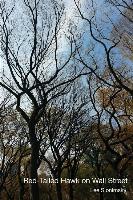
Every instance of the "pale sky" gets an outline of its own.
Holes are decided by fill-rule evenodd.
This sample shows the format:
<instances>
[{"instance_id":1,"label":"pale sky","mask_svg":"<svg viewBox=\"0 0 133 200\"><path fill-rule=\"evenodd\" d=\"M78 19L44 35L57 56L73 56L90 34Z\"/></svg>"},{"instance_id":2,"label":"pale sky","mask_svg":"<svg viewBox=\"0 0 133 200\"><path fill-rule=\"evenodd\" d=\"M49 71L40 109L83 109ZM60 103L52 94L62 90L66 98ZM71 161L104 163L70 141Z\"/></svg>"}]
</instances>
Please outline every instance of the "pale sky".
<instances>
[{"instance_id":1,"label":"pale sky","mask_svg":"<svg viewBox=\"0 0 133 200\"><path fill-rule=\"evenodd\" d=\"M61 30L60 35L61 38L59 42L61 47L59 51L60 54L68 54L66 53L70 51L70 45L69 41L66 40L65 34L68 34L69 36L68 30L70 22L72 22L73 29L75 29L75 32L73 33L79 33L79 34L86 31L87 28L89 32L89 28L84 26L84 23L79 16L79 15L73 0L64 0L65 5L66 17L65 23L63 25L63 29ZM90 9L91 5L90 7L92 1L90 0L80 0L82 12L86 15L85 16L89 18L92 13L91 14ZM98 8L98 9L101 14L99 17L102 17L102 10L103 12L104 8L103 0L95 0L96 3L97 1L97 5L94 6ZM89 42L87 40L90 40L89 36L87 39L85 37L83 42L85 43ZM0 72L4 64L3 63L1 59L0 66ZM20 11L18 8L18 15L22 13ZM100 18L99 19L100 22Z\"/></svg>"}]
</instances>

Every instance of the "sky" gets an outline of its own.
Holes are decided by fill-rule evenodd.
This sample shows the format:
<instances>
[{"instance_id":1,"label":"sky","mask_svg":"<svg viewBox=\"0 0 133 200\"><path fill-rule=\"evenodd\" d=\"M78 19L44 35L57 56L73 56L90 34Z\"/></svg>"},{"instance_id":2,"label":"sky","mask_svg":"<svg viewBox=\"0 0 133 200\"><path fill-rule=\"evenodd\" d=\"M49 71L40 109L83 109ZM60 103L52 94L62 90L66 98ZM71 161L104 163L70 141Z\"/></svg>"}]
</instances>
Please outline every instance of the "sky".
<instances>
[{"instance_id":1,"label":"sky","mask_svg":"<svg viewBox=\"0 0 133 200\"><path fill-rule=\"evenodd\" d=\"M61 33L60 31L61 39L62 37L60 44L61 42L61 54L66 52L67 54L70 45L66 39L65 35L64 33L68 34L68 31L70 23L72 24L73 29L76 29L76 33L82 33L86 31L87 32L86 28L89 28L84 26L84 23L80 18L73 0L64 0L65 7L66 19L64 25L63 23L63 28ZM91 0L80 0L81 8L85 16L89 18L92 14L90 10ZM97 14L99 18L99 22L101 21L100 16L102 14L102 10L104 5L103 0L96 0L96 5L94 4L97 9L99 12ZM17 4L16 15L17 19L21 14L21 5ZM85 36L83 39L85 45L87 44L88 46L88 39L91 39L87 37L89 36ZM3 64L1 61L0 63L0 67L1 69ZM85 46L83 47L86 48Z\"/></svg>"},{"instance_id":2,"label":"sky","mask_svg":"<svg viewBox=\"0 0 133 200\"><path fill-rule=\"evenodd\" d=\"M69 28L70 23L71 24L75 35L78 38L80 34L83 34L82 41L82 54L85 56L86 51L89 50L91 43L93 41L90 35L89 27L87 23L80 19L78 12L76 8L73 0L64 0L65 6L66 19L64 23L63 21L63 27L60 33L60 36L61 38L59 42L61 44L59 44L61 48L58 51L61 56L63 55L67 56L69 51L70 53L70 44L69 40L66 39L66 35L68 36L70 35L68 30ZM95 0L95 2L94 7L95 7L97 11L96 15L96 19L98 26L98 28L101 28L102 26L102 30L106 35L110 36L111 31L111 27L109 23L105 20L105 12L106 14L108 13L110 17L111 18L115 21L117 15L110 15L111 11L108 6L108 9L104 3L104 0ZM91 2L91 0L80 0L81 8L82 11L85 17L90 18L93 14L93 13L90 8ZM92 53L97 57L97 61L100 63L103 57L103 50L102 46L97 43L97 45L95 49L95 52ZM20 9L18 3L16 12L18 17L21 13L21 7ZM4 67L2 66L7 64L3 64L2 60L1 59L0 65L0 69L2 72L3 68ZM86 55L87 59L89 58ZM103 25L104 23L104 27Z\"/></svg>"}]
</instances>

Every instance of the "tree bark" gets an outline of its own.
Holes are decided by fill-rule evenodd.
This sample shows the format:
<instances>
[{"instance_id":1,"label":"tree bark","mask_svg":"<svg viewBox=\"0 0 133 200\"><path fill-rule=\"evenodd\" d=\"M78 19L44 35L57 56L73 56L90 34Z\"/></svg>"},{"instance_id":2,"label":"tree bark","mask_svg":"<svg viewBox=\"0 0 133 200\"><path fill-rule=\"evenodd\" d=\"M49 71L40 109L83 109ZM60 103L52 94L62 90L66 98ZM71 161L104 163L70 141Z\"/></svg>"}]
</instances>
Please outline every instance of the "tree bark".
<instances>
[{"instance_id":1,"label":"tree bark","mask_svg":"<svg viewBox=\"0 0 133 200\"><path fill-rule=\"evenodd\" d=\"M99 198L100 200L104 200L104 195L102 191L101 193L101 186L99 188L100 190L99 194Z\"/></svg>"},{"instance_id":2,"label":"tree bark","mask_svg":"<svg viewBox=\"0 0 133 200\"><path fill-rule=\"evenodd\" d=\"M117 193L116 191L115 195L116 199L121 200L126 200L127 198L125 194L120 192ZM122 186L120 183L116 183L115 186L115 188L119 189L123 187ZM119 178L120 178L120 177L119 176Z\"/></svg>"},{"instance_id":3,"label":"tree bark","mask_svg":"<svg viewBox=\"0 0 133 200\"><path fill-rule=\"evenodd\" d=\"M60 180L56 185L57 198L58 200L62 200L62 196L61 185Z\"/></svg>"},{"instance_id":4,"label":"tree bark","mask_svg":"<svg viewBox=\"0 0 133 200\"><path fill-rule=\"evenodd\" d=\"M31 154L30 171L30 178L32 182L31 184L30 182L30 200L39 200L39 191L38 180L38 176L37 172L39 165L39 144L37 140L35 129L35 125L34 122L30 124L29 127L30 142L31 146Z\"/></svg>"},{"instance_id":5,"label":"tree bark","mask_svg":"<svg viewBox=\"0 0 133 200\"><path fill-rule=\"evenodd\" d=\"M69 186L69 200L73 200L74 199L73 192L73 183L70 183Z\"/></svg>"},{"instance_id":6,"label":"tree bark","mask_svg":"<svg viewBox=\"0 0 133 200\"><path fill-rule=\"evenodd\" d=\"M21 179L22 179L20 175L19 176L19 200L23 200L24 198L23 199L24 195L24 184Z\"/></svg>"},{"instance_id":7,"label":"tree bark","mask_svg":"<svg viewBox=\"0 0 133 200\"><path fill-rule=\"evenodd\" d=\"M55 179L59 180L58 181L58 183L56 183L56 190L57 196L57 200L62 200L62 193L61 180L61 171L62 170L58 169L58 174L56 171L56 174L53 174Z\"/></svg>"}]
</instances>

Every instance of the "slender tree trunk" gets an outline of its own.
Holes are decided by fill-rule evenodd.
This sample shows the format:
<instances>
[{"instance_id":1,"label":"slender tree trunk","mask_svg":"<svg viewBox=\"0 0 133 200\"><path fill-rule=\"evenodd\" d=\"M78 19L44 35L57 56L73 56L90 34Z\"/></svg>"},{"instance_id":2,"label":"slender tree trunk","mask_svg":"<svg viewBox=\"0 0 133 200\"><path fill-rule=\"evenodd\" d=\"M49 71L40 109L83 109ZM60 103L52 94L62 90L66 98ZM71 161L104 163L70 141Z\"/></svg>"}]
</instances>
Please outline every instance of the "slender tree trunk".
<instances>
[{"instance_id":1,"label":"slender tree trunk","mask_svg":"<svg viewBox=\"0 0 133 200\"><path fill-rule=\"evenodd\" d=\"M127 198L125 194L126 193L117 192L119 193L115 193L116 199L121 200L126 200ZM122 172L118 171L118 166L117 169L117 177L118 179L122 179L123 177L123 176ZM119 189L123 187L121 183L116 183L115 186L115 188Z\"/></svg>"},{"instance_id":2,"label":"slender tree trunk","mask_svg":"<svg viewBox=\"0 0 133 200\"><path fill-rule=\"evenodd\" d=\"M19 186L19 200L23 200L24 192L24 187L23 183L20 183Z\"/></svg>"},{"instance_id":3,"label":"slender tree trunk","mask_svg":"<svg viewBox=\"0 0 133 200\"><path fill-rule=\"evenodd\" d=\"M102 178L103 178L102 170L101 166L102 165L98 163L98 160L97 162L97 175L99 179ZM101 190L101 189L103 186L103 184L101 183L99 183L99 200L103 200L104 198L104 194Z\"/></svg>"},{"instance_id":4,"label":"slender tree trunk","mask_svg":"<svg viewBox=\"0 0 133 200\"><path fill-rule=\"evenodd\" d=\"M56 185L57 198L58 200L62 200L62 196L61 183L59 181Z\"/></svg>"},{"instance_id":5,"label":"slender tree trunk","mask_svg":"<svg viewBox=\"0 0 133 200\"><path fill-rule=\"evenodd\" d=\"M69 200L73 200L74 199L73 192L73 183L70 183L69 186Z\"/></svg>"},{"instance_id":6,"label":"slender tree trunk","mask_svg":"<svg viewBox=\"0 0 133 200\"><path fill-rule=\"evenodd\" d=\"M100 190L99 195L99 199L102 200L104 200L103 193L102 191L101 193L101 187L99 188Z\"/></svg>"},{"instance_id":7,"label":"slender tree trunk","mask_svg":"<svg viewBox=\"0 0 133 200\"><path fill-rule=\"evenodd\" d=\"M31 154L30 171L30 178L32 182L30 185L30 199L33 200L39 200L39 191L38 180L38 176L37 172L39 165L39 144L37 140L35 130L35 126L34 122L32 123L30 123L29 128L30 141L31 147Z\"/></svg>"},{"instance_id":8,"label":"slender tree trunk","mask_svg":"<svg viewBox=\"0 0 133 200\"><path fill-rule=\"evenodd\" d=\"M55 174L54 173L54 178L58 179L58 183L56 183L56 190L57 196L57 200L62 200L62 193L61 180L61 173L59 169L58 174L59 175Z\"/></svg>"},{"instance_id":9,"label":"slender tree trunk","mask_svg":"<svg viewBox=\"0 0 133 200\"><path fill-rule=\"evenodd\" d=\"M24 194L24 183L22 182L20 174L19 175L18 180L19 178L19 200L23 200Z\"/></svg>"},{"instance_id":10,"label":"slender tree trunk","mask_svg":"<svg viewBox=\"0 0 133 200\"><path fill-rule=\"evenodd\" d=\"M103 186L103 184L101 183L99 183L99 200L104 200L104 194L101 190L101 189ZM99 176L99 178L100 178L100 177Z\"/></svg>"},{"instance_id":11,"label":"slender tree trunk","mask_svg":"<svg viewBox=\"0 0 133 200\"><path fill-rule=\"evenodd\" d=\"M116 192L115 195L116 199L119 200L126 200L127 198L125 194L121 192ZM123 187L122 186L120 183L116 183L115 186L115 188L119 189Z\"/></svg>"},{"instance_id":12,"label":"slender tree trunk","mask_svg":"<svg viewBox=\"0 0 133 200\"><path fill-rule=\"evenodd\" d=\"M21 157L19 158L18 167L18 175L19 189L19 200L23 200L24 192L24 184L22 180L21 173Z\"/></svg>"}]
</instances>

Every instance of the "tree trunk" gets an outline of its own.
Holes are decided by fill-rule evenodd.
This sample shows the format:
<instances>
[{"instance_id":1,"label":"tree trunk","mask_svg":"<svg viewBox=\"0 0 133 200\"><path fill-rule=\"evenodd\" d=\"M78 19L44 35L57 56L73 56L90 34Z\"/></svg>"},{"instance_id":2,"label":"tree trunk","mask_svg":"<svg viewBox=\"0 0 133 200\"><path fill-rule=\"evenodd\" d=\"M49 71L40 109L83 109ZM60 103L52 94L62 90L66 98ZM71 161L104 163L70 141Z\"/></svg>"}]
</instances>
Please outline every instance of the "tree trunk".
<instances>
[{"instance_id":1,"label":"tree trunk","mask_svg":"<svg viewBox=\"0 0 133 200\"><path fill-rule=\"evenodd\" d=\"M103 188L103 184L101 183L99 183L99 200L104 200L104 192L101 191L101 188ZM99 178L100 178L100 177L99 176Z\"/></svg>"},{"instance_id":2,"label":"tree trunk","mask_svg":"<svg viewBox=\"0 0 133 200\"><path fill-rule=\"evenodd\" d=\"M58 200L62 200L62 193L60 180L57 184L56 182L56 186L57 198Z\"/></svg>"},{"instance_id":3,"label":"tree trunk","mask_svg":"<svg viewBox=\"0 0 133 200\"><path fill-rule=\"evenodd\" d=\"M62 200L62 193L61 180L61 167L59 164L58 167L55 172L54 169L52 173L54 177L54 179L57 179L58 181L58 183L56 183L56 188L57 200Z\"/></svg>"},{"instance_id":4,"label":"tree trunk","mask_svg":"<svg viewBox=\"0 0 133 200\"><path fill-rule=\"evenodd\" d=\"M19 189L19 200L23 200L24 192L24 185L21 175L21 161L22 157L19 158L18 167L18 175Z\"/></svg>"},{"instance_id":5,"label":"tree trunk","mask_svg":"<svg viewBox=\"0 0 133 200\"><path fill-rule=\"evenodd\" d=\"M115 195L116 199L119 200L126 200L127 198L125 194L120 192L116 192ZM116 183L115 186L115 188L119 189L123 187L122 186L120 183Z\"/></svg>"},{"instance_id":6,"label":"tree trunk","mask_svg":"<svg viewBox=\"0 0 133 200\"><path fill-rule=\"evenodd\" d=\"M19 184L19 200L23 200L24 192L24 185L22 185L22 182L20 186Z\"/></svg>"},{"instance_id":7,"label":"tree trunk","mask_svg":"<svg viewBox=\"0 0 133 200\"><path fill-rule=\"evenodd\" d=\"M73 183L70 183L69 186L69 200L73 200L74 196L73 198Z\"/></svg>"},{"instance_id":8,"label":"tree trunk","mask_svg":"<svg viewBox=\"0 0 133 200\"><path fill-rule=\"evenodd\" d=\"M21 179L21 175L19 178L19 200L23 200L24 198L23 199L24 193L24 184Z\"/></svg>"},{"instance_id":9,"label":"tree trunk","mask_svg":"<svg viewBox=\"0 0 133 200\"><path fill-rule=\"evenodd\" d=\"M32 182L31 184L30 182L30 199L33 200L39 200L39 191L38 180L38 176L37 172L39 165L39 144L37 140L35 129L35 124L33 123L32 122L29 126L30 143L31 145L31 154L30 171L30 178Z\"/></svg>"},{"instance_id":10,"label":"tree trunk","mask_svg":"<svg viewBox=\"0 0 133 200\"><path fill-rule=\"evenodd\" d=\"M52 174L54 175L54 178L58 180L58 183L56 183L56 190L57 196L57 200L62 200L62 193L61 180L61 171L62 170L58 169L58 174L57 172Z\"/></svg>"},{"instance_id":11,"label":"tree trunk","mask_svg":"<svg viewBox=\"0 0 133 200\"><path fill-rule=\"evenodd\" d=\"M99 199L102 200L104 199L103 192L101 192L101 187L99 188L100 190L99 195Z\"/></svg>"}]
</instances>

